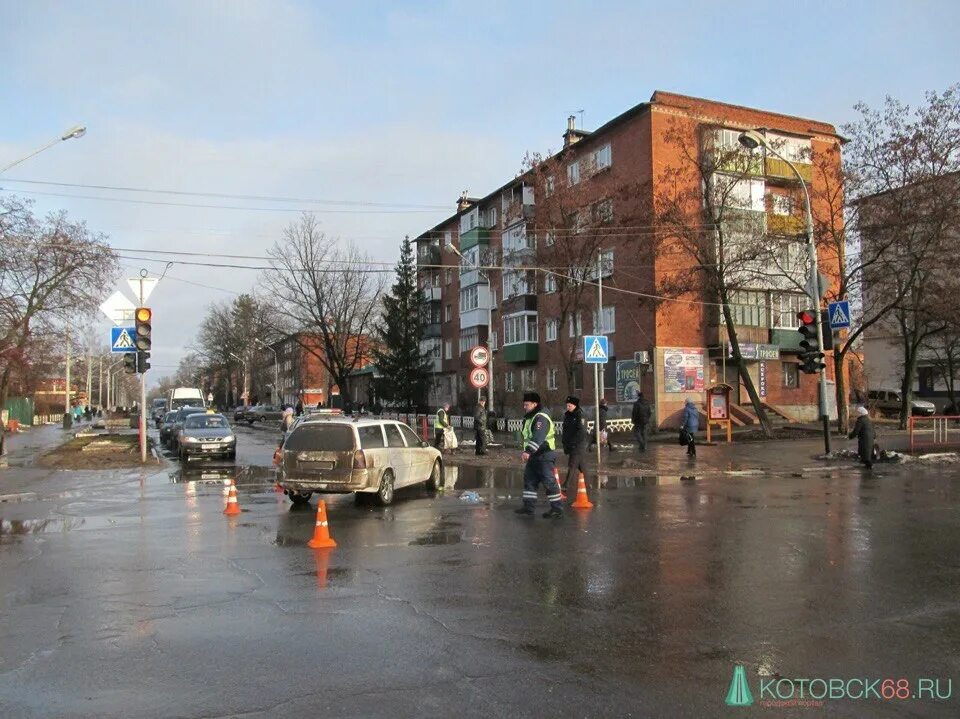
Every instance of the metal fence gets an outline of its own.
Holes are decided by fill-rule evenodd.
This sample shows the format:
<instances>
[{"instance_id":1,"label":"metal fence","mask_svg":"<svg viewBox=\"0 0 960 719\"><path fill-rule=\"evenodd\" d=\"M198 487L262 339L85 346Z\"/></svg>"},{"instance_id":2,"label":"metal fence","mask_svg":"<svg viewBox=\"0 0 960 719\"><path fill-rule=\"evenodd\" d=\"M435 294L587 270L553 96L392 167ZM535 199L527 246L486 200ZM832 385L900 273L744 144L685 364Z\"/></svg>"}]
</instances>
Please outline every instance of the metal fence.
<instances>
[{"instance_id":1,"label":"metal fence","mask_svg":"<svg viewBox=\"0 0 960 719\"><path fill-rule=\"evenodd\" d=\"M909 449L911 453L917 449L928 448L944 448L954 446L960 446L960 415L936 415L927 417L911 416L908 420Z\"/></svg>"}]
</instances>

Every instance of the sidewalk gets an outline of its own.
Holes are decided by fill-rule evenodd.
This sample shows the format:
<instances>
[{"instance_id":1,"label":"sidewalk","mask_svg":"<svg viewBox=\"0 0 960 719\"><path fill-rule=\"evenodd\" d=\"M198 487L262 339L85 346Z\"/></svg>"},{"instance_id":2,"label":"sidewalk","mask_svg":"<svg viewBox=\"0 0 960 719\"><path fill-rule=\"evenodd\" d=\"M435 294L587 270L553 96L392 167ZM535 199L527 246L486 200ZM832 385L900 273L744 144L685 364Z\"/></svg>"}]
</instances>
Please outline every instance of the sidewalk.
<instances>
[{"instance_id":1,"label":"sidewalk","mask_svg":"<svg viewBox=\"0 0 960 719\"><path fill-rule=\"evenodd\" d=\"M32 466L39 455L61 444L73 436L74 430L64 430L60 424L54 424L23 428L20 432L5 434L5 453L0 459L0 468Z\"/></svg>"}]
</instances>

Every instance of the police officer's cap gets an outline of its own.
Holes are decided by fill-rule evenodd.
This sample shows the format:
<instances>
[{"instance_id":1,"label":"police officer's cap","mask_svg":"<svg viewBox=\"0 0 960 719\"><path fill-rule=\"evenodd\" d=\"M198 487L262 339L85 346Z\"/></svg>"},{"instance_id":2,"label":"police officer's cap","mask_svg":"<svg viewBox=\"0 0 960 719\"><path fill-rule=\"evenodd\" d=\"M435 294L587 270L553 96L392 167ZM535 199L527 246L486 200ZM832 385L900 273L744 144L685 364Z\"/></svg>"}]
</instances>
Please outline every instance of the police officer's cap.
<instances>
[{"instance_id":1,"label":"police officer's cap","mask_svg":"<svg viewBox=\"0 0 960 719\"><path fill-rule=\"evenodd\" d=\"M541 400L540 395L536 392L524 392L522 402L530 402L540 404Z\"/></svg>"},{"instance_id":2,"label":"police officer's cap","mask_svg":"<svg viewBox=\"0 0 960 719\"><path fill-rule=\"evenodd\" d=\"M575 406L579 407L580 403L580 398L571 395L566 398L566 402Z\"/></svg>"}]
</instances>

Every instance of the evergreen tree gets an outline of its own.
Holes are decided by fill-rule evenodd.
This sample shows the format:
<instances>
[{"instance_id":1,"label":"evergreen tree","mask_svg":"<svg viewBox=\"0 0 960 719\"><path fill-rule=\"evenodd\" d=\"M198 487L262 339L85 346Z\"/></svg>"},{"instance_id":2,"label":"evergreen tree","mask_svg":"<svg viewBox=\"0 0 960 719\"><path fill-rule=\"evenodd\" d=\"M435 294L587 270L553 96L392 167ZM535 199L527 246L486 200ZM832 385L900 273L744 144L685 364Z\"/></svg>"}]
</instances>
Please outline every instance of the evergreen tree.
<instances>
[{"instance_id":1,"label":"evergreen tree","mask_svg":"<svg viewBox=\"0 0 960 719\"><path fill-rule=\"evenodd\" d=\"M414 409L425 403L429 380L429 365L427 357L421 349L422 330L421 319L421 298L416 279L416 264L411 242L408 235L402 242L400 259L396 267L396 281L389 294L383 296L381 319L376 335L378 341L373 353L380 378L375 382L379 396L403 409Z\"/></svg>"}]
</instances>

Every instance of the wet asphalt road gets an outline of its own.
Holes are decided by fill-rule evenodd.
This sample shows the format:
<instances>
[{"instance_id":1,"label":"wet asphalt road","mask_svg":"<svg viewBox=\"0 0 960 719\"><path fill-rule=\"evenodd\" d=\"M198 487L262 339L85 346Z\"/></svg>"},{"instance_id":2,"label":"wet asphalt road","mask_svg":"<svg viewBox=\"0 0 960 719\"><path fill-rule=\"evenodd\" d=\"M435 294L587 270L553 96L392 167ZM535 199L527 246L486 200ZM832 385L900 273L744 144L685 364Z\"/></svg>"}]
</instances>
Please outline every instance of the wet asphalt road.
<instances>
[{"instance_id":1,"label":"wet asphalt road","mask_svg":"<svg viewBox=\"0 0 960 719\"><path fill-rule=\"evenodd\" d=\"M313 531L314 507L299 511L272 490L269 464L276 436L242 429L237 469L200 466L183 475L173 463L163 471L61 472L22 467L0 476L7 485L30 485L31 500L0 505L0 717L278 717L757 716L957 716L960 701L960 495L954 469L892 469L871 477L850 469L800 477L743 477L662 484L610 477L593 510L554 521L516 517L522 481L516 469L448 471L446 491L434 495L417 488L398 491L396 506L380 509L356 505L350 497L327 497L336 551L318 554L305 546ZM820 709L760 707L759 677L929 678L952 679L951 700L833 700ZM756 704L749 709L724 706L734 664L744 664ZM236 476L243 516L225 518L222 476ZM479 491L478 504L459 499L463 488Z\"/></svg>"}]
</instances>

